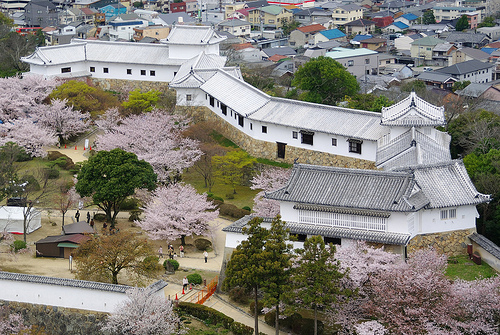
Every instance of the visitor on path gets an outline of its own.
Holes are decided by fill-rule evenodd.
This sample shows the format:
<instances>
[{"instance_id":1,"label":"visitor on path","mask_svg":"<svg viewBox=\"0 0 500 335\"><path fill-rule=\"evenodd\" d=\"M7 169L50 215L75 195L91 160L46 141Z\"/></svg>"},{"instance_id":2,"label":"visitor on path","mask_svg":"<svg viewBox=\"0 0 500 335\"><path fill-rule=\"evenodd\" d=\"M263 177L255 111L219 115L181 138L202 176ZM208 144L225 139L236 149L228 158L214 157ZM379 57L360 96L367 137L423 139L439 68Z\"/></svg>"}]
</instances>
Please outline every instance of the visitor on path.
<instances>
[{"instance_id":1,"label":"visitor on path","mask_svg":"<svg viewBox=\"0 0 500 335\"><path fill-rule=\"evenodd\" d=\"M87 223L90 223L91 217L90 212L87 212Z\"/></svg>"},{"instance_id":2,"label":"visitor on path","mask_svg":"<svg viewBox=\"0 0 500 335\"><path fill-rule=\"evenodd\" d=\"M205 250L203 254L205 261L205 263L207 263L208 257L208 252Z\"/></svg>"},{"instance_id":3,"label":"visitor on path","mask_svg":"<svg viewBox=\"0 0 500 335\"><path fill-rule=\"evenodd\" d=\"M184 290L188 288L187 287L189 283L188 279L186 278L188 277L184 277L182 283L183 281L183 288Z\"/></svg>"},{"instance_id":4,"label":"visitor on path","mask_svg":"<svg viewBox=\"0 0 500 335\"><path fill-rule=\"evenodd\" d=\"M91 219L89 225L90 223L91 228L94 228L95 222L94 224L94 219Z\"/></svg>"},{"instance_id":5,"label":"visitor on path","mask_svg":"<svg viewBox=\"0 0 500 335\"><path fill-rule=\"evenodd\" d=\"M180 251L180 257L183 258L184 256L184 249L183 245L180 245L179 249Z\"/></svg>"},{"instance_id":6,"label":"visitor on path","mask_svg":"<svg viewBox=\"0 0 500 335\"><path fill-rule=\"evenodd\" d=\"M102 228L102 233L105 234L106 234L107 224L108 223L104 222Z\"/></svg>"},{"instance_id":7,"label":"visitor on path","mask_svg":"<svg viewBox=\"0 0 500 335\"><path fill-rule=\"evenodd\" d=\"M79 222L80 214L78 209L75 215L76 222Z\"/></svg>"},{"instance_id":8,"label":"visitor on path","mask_svg":"<svg viewBox=\"0 0 500 335\"><path fill-rule=\"evenodd\" d=\"M163 256L163 250L161 246L160 247L158 251L159 253L159 258L161 259Z\"/></svg>"}]
</instances>

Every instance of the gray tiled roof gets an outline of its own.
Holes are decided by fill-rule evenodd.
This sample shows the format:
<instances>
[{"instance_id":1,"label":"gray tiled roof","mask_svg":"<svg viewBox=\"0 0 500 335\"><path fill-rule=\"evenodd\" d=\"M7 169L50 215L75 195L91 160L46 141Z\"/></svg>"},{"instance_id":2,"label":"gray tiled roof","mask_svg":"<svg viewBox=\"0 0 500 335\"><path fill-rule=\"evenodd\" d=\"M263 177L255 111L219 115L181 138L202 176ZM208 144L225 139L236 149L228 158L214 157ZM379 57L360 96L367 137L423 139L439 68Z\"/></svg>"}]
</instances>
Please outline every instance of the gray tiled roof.
<instances>
[{"instance_id":1,"label":"gray tiled roof","mask_svg":"<svg viewBox=\"0 0 500 335\"><path fill-rule=\"evenodd\" d=\"M433 139L425 135L415 128L412 128L390 141L387 145L377 149L376 164L378 168L382 167L386 170L396 167L434 163L451 160L451 156L448 148L451 138L447 133L441 133L441 137L446 143L440 144Z\"/></svg>"},{"instance_id":2,"label":"gray tiled roof","mask_svg":"<svg viewBox=\"0 0 500 335\"><path fill-rule=\"evenodd\" d=\"M469 240L470 239L476 243L485 250L498 259L500 259L500 247L482 235L475 233L474 233L469 236Z\"/></svg>"},{"instance_id":3,"label":"gray tiled roof","mask_svg":"<svg viewBox=\"0 0 500 335\"><path fill-rule=\"evenodd\" d=\"M356 240L362 240L370 242L399 245L406 245L410 238L410 234L388 232L372 231L334 227L307 224L292 222L286 222L286 228L289 229L291 234L321 235L322 236L334 238L344 238ZM232 223L230 226L224 228L223 231L226 232L242 233L242 228L246 226L253 217L252 215L248 215ZM264 222L269 222L273 219L268 218L264 218Z\"/></svg>"},{"instance_id":4,"label":"gray tiled roof","mask_svg":"<svg viewBox=\"0 0 500 335\"><path fill-rule=\"evenodd\" d=\"M445 125L444 107L437 107L418 97L415 92L411 92L408 97L389 107L382 107L382 120L380 124L390 126L404 126L408 127L419 126L440 126Z\"/></svg>"},{"instance_id":5,"label":"gray tiled roof","mask_svg":"<svg viewBox=\"0 0 500 335\"><path fill-rule=\"evenodd\" d=\"M455 64L451 66L439 69L435 71L452 75L460 75L469 73L474 72L479 70L488 69L496 66L492 63L485 63L475 59Z\"/></svg>"},{"instance_id":6,"label":"gray tiled roof","mask_svg":"<svg viewBox=\"0 0 500 335\"><path fill-rule=\"evenodd\" d=\"M465 47L458 50L473 58L479 60L486 60L488 59L490 55L487 53L481 50L467 47Z\"/></svg>"},{"instance_id":7,"label":"gray tiled roof","mask_svg":"<svg viewBox=\"0 0 500 335\"><path fill-rule=\"evenodd\" d=\"M418 210L409 198L415 185L413 174L406 172L390 172L374 170L349 169L345 168L316 166L316 165L295 164L289 181L285 187L273 192L266 193L266 198L295 203L337 207L341 208L396 212L406 212Z\"/></svg>"},{"instance_id":8,"label":"gray tiled roof","mask_svg":"<svg viewBox=\"0 0 500 335\"><path fill-rule=\"evenodd\" d=\"M132 288L131 286L111 284L98 282L61 278L16 273L0 271L0 280L20 281L40 284L64 286L95 290L107 291L123 293ZM154 291L158 291L168 285L164 280L160 280L148 286Z\"/></svg>"},{"instance_id":9,"label":"gray tiled roof","mask_svg":"<svg viewBox=\"0 0 500 335\"><path fill-rule=\"evenodd\" d=\"M459 42L466 43L480 43L486 40L484 39L489 40L488 36L484 34L480 33L476 33L456 32L452 32L446 37L446 41L455 43Z\"/></svg>"},{"instance_id":10,"label":"gray tiled roof","mask_svg":"<svg viewBox=\"0 0 500 335\"><path fill-rule=\"evenodd\" d=\"M440 83L444 83L451 80L452 81L458 81L450 75L445 73L441 73L434 71L425 71L421 73L417 76L417 80L436 82Z\"/></svg>"},{"instance_id":11,"label":"gray tiled roof","mask_svg":"<svg viewBox=\"0 0 500 335\"><path fill-rule=\"evenodd\" d=\"M171 45L200 45L215 44L219 43L226 38L221 36L210 27L189 25L177 25L174 26L166 39L160 42L165 43Z\"/></svg>"}]
</instances>

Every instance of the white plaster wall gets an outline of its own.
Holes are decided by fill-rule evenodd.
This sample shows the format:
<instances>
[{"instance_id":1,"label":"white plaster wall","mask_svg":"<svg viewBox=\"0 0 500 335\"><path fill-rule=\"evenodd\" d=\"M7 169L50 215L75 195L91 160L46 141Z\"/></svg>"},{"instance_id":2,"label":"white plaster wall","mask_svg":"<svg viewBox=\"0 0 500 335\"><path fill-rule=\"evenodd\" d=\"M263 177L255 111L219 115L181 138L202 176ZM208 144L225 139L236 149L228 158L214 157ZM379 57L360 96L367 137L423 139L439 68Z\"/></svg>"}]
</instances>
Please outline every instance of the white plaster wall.
<instances>
[{"instance_id":1,"label":"white plaster wall","mask_svg":"<svg viewBox=\"0 0 500 335\"><path fill-rule=\"evenodd\" d=\"M298 211L293 208L294 204L296 203L280 201L280 211L281 219L286 222L298 222Z\"/></svg>"},{"instance_id":2,"label":"white plaster wall","mask_svg":"<svg viewBox=\"0 0 500 335\"><path fill-rule=\"evenodd\" d=\"M497 271L500 272L500 259L497 258L492 255L474 242L472 242L473 246L473 252L478 254L481 256L481 260L485 262Z\"/></svg>"},{"instance_id":3,"label":"white plaster wall","mask_svg":"<svg viewBox=\"0 0 500 335\"><path fill-rule=\"evenodd\" d=\"M441 220L440 215L440 211L443 209L436 209L421 211L421 219L419 223L415 222L415 232L418 234L434 233L475 228L475 222L479 215L475 206L463 206L459 207L442 208L445 209L449 209L456 208L456 218L451 219Z\"/></svg>"},{"instance_id":4,"label":"white plaster wall","mask_svg":"<svg viewBox=\"0 0 500 335\"><path fill-rule=\"evenodd\" d=\"M136 64L129 64L113 63L115 64L96 62L88 62L85 70L90 72L90 67L95 67L95 72L92 72L92 77L99 78L119 79L126 80L138 80L149 81L170 82L174 76L174 72L178 71L179 65ZM132 75L127 75L127 69L132 69ZM106 67L109 69L108 73L104 73L102 69ZM146 75L141 75L141 70L146 70ZM155 76L150 75L151 70L155 70Z\"/></svg>"},{"instance_id":5,"label":"white plaster wall","mask_svg":"<svg viewBox=\"0 0 500 335\"><path fill-rule=\"evenodd\" d=\"M182 88L176 88L177 101L177 105L186 106L204 106L205 104L205 95L202 91L197 89L197 90ZM186 97L190 93L192 101L188 101L187 102Z\"/></svg>"},{"instance_id":6,"label":"white plaster wall","mask_svg":"<svg viewBox=\"0 0 500 335\"><path fill-rule=\"evenodd\" d=\"M204 46L196 45L169 45L169 58L186 59L190 59L197 56L202 52L205 52L205 54L214 54L219 55L219 44L214 44L212 45L202 45Z\"/></svg>"},{"instance_id":7,"label":"white plaster wall","mask_svg":"<svg viewBox=\"0 0 500 335\"><path fill-rule=\"evenodd\" d=\"M407 216L405 213L393 212L390 216L387 221L387 225L386 230L387 232L406 233L404 234L409 233L408 231Z\"/></svg>"}]
</instances>

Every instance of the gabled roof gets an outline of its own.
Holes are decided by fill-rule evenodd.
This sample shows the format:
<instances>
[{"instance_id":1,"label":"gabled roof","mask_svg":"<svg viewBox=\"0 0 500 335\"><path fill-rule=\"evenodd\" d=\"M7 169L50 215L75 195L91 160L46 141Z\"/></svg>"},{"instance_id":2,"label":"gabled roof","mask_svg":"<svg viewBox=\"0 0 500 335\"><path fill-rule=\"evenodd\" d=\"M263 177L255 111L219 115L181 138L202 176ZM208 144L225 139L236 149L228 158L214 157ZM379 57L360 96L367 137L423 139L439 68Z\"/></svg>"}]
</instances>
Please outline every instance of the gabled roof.
<instances>
[{"instance_id":1,"label":"gabled roof","mask_svg":"<svg viewBox=\"0 0 500 335\"><path fill-rule=\"evenodd\" d=\"M465 62L458 63L454 65L436 70L436 72L446 73L452 75L461 75L473 72L484 69L487 69L495 67L495 64L491 63L485 63L474 59L474 60L465 61Z\"/></svg>"},{"instance_id":2,"label":"gabled roof","mask_svg":"<svg viewBox=\"0 0 500 335\"><path fill-rule=\"evenodd\" d=\"M408 97L389 107L382 107L382 119L381 124L388 126L401 126L405 127L422 126L440 126L445 125L444 107L438 107L433 105L418 97L415 92L411 92Z\"/></svg>"},{"instance_id":3,"label":"gabled roof","mask_svg":"<svg viewBox=\"0 0 500 335\"><path fill-rule=\"evenodd\" d=\"M269 57L270 57L277 54L278 55L291 56L295 56L297 53L293 48L289 47L273 47L271 48L266 48L262 50L263 53Z\"/></svg>"},{"instance_id":4,"label":"gabled roof","mask_svg":"<svg viewBox=\"0 0 500 335\"><path fill-rule=\"evenodd\" d=\"M68 235L64 235L48 236L45 238L39 240L34 244L42 244L57 243L68 242L76 244L80 244L90 239L90 237L82 234L72 234Z\"/></svg>"},{"instance_id":5,"label":"gabled roof","mask_svg":"<svg viewBox=\"0 0 500 335\"><path fill-rule=\"evenodd\" d=\"M72 234L78 234L93 233L95 232L93 228L85 221L81 221L75 223L69 224L62 226L63 233L67 235Z\"/></svg>"},{"instance_id":6,"label":"gabled roof","mask_svg":"<svg viewBox=\"0 0 500 335\"><path fill-rule=\"evenodd\" d=\"M425 71L421 73L417 76L418 81L419 80L432 82L439 83L446 83L450 81L455 81L456 83L457 79L452 77L451 75L434 71Z\"/></svg>"},{"instance_id":7,"label":"gabled roof","mask_svg":"<svg viewBox=\"0 0 500 335\"><path fill-rule=\"evenodd\" d=\"M417 17L416 15L411 13L406 13L408 14L404 14L400 17L402 17L410 21L414 21L414 20L418 19L418 15Z\"/></svg>"},{"instance_id":8,"label":"gabled roof","mask_svg":"<svg viewBox=\"0 0 500 335\"><path fill-rule=\"evenodd\" d=\"M365 35L360 34L356 35L352 40L351 38L351 41L355 41L360 42L364 40L369 39L373 37L372 35Z\"/></svg>"},{"instance_id":9,"label":"gabled roof","mask_svg":"<svg viewBox=\"0 0 500 335\"><path fill-rule=\"evenodd\" d=\"M283 11L287 11L286 9L280 6L276 5L268 5L270 6L265 6L260 8L260 10L271 15L279 15Z\"/></svg>"},{"instance_id":10,"label":"gabled roof","mask_svg":"<svg viewBox=\"0 0 500 335\"><path fill-rule=\"evenodd\" d=\"M466 87L462 90L455 92L460 96L464 96L469 97L478 98L492 86L490 83L471 83Z\"/></svg>"},{"instance_id":11,"label":"gabled roof","mask_svg":"<svg viewBox=\"0 0 500 335\"><path fill-rule=\"evenodd\" d=\"M169 86L173 88L198 88L207 80L216 73L217 69L223 68L226 61L226 57L210 54L208 55L203 52L182 64L173 80L170 82ZM241 72L239 77L241 79Z\"/></svg>"},{"instance_id":12,"label":"gabled roof","mask_svg":"<svg viewBox=\"0 0 500 335\"><path fill-rule=\"evenodd\" d=\"M455 43L459 42L464 43L482 43L485 39L489 40L488 36L484 34L480 33L472 33L456 32L452 32L446 37L446 41L452 42Z\"/></svg>"},{"instance_id":13,"label":"gabled roof","mask_svg":"<svg viewBox=\"0 0 500 335\"><path fill-rule=\"evenodd\" d=\"M345 4L347 5L342 5L338 7L346 11L354 11L359 10L364 11L364 8L356 4Z\"/></svg>"},{"instance_id":14,"label":"gabled roof","mask_svg":"<svg viewBox=\"0 0 500 335\"><path fill-rule=\"evenodd\" d=\"M438 44L443 43L444 41L438 38L436 38L431 36L427 36L422 38L412 41L414 42L410 42L411 45L424 46L434 46Z\"/></svg>"},{"instance_id":15,"label":"gabled roof","mask_svg":"<svg viewBox=\"0 0 500 335\"><path fill-rule=\"evenodd\" d=\"M409 27L408 25L400 21L395 21L397 22L394 22L390 25L393 25L400 29L405 30L403 29L408 29Z\"/></svg>"},{"instance_id":16,"label":"gabled roof","mask_svg":"<svg viewBox=\"0 0 500 335\"><path fill-rule=\"evenodd\" d=\"M363 43L374 44L382 43L386 43L387 41L386 39L375 37L371 37L373 38L365 39L361 42Z\"/></svg>"},{"instance_id":17,"label":"gabled roof","mask_svg":"<svg viewBox=\"0 0 500 335\"><path fill-rule=\"evenodd\" d=\"M311 25L299 27L296 29L304 33L309 33L321 31L326 29L323 25L319 24L315 24Z\"/></svg>"},{"instance_id":18,"label":"gabled roof","mask_svg":"<svg viewBox=\"0 0 500 335\"><path fill-rule=\"evenodd\" d=\"M165 40L162 40L162 42L170 45L198 45L215 44L219 43L225 39L225 37L220 36L216 31L209 26L178 25L175 25L170 32L168 36Z\"/></svg>"},{"instance_id":19,"label":"gabled roof","mask_svg":"<svg viewBox=\"0 0 500 335\"><path fill-rule=\"evenodd\" d=\"M242 26L246 26L251 24L247 21L236 19L228 19L230 20L225 20L217 24L220 26L235 27Z\"/></svg>"},{"instance_id":20,"label":"gabled roof","mask_svg":"<svg viewBox=\"0 0 500 335\"><path fill-rule=\"evenodd\" d=\"M347 35L338 29L331 29L329 30L321 31L318 33L324 36L328 39L330 40L332 39L341 38L346 36Z\"/></svg>"},{"instance_id":21,"label":"gabled roof","mask_svg":"<svg viewBox=\"0 0 500 335\"><path fill-rule=\"evenodd\" d=\"M361 27L366 26L375 25L375 22L370 20L363 19L359 19L357 20L356 20L346 23L345 26L352 26Z\"/></svg>"},{"instance_id":22,"label":"gabled roof","mask_svg":"<svg viewBox=\"0 0 500 335\"><path fill-rule=\"evenodd\" d=\"M433 49L433 51L442 52L446 52L450 50L450 49L454 47L454 44L447 42L445 43L437 44Z\"/></svg>"},{"instance_id":23,"label":"gabled roof","mask_svg":"<svg viewBox=\"0 0 500 335\"><path fill-rule=\"evenodd\" d=\"M406 166L435 163L446 161L450 161L451 157L449 149L451 138L448 134L439 132L442 144L433 139L413 127L407 131L394 139L387 144L377 149L376 162L377 168L382 168L385 170L389 170Z\"/></svg>"},{"instance_id":24,"label":"gabled roof","mask_svg":"<svg viewBox=\"0 0 500 335\"><path fill-rule=\"evenodd\" d=\"M481 50L468 47L464 47L457 50L463 53L472 58L479 60L486 60L488 59L490 55L488 53Z\"/></svg>"}]
</instances>

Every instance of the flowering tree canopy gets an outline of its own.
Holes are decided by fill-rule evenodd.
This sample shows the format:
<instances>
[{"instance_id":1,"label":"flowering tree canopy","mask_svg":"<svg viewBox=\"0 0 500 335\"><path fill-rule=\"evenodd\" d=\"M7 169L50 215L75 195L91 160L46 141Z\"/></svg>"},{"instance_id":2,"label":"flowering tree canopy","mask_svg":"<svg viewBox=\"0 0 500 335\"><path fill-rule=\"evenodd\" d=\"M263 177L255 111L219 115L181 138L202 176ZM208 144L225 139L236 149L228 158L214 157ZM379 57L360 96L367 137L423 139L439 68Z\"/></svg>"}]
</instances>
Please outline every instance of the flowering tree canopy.
<instances>
[{"instance_id":1,"label":"flowering tree canopy","mask_svg":"<svg viewBox=\"0 0 500 335\"><path fill-rule=\"evenodd\" d=\"M106 113L106 117L101 120L98 124L105 133L97 138L97 150L110 150L116 148L120 148L126 151L135 153L139 159L143 159L151 164L160 181L168 181L172 173L176 173L185 168L191 167L202 154L198 147L198 141L182 136L182 131L186 129L189 120L181 116L169 114L159 110L155 110L150 113L135 115L120 119L111 111ZM112 127L112 119L119 122Z\"/></svg>"},{"instance_id":2,"label":"flowering tree canopy","mask_svg":"<svg viewBox=\"0 0 500 335\"><path fill-rule=\"evenodd\" d=\"M254 199L254 209L255 215L262 217L274 217L280 213L280 206L278 201L264 198L265 191L266 192L274 191L285 186L291 174L291 169L286 169L273 167L262 170L260 174L256 175L252 180L252 184L251 189L259 189L263 190L256 195Z\"/></svg>"},{"instance_id":3,"label":"flowering tree canopy","mask_svg":"<svg viewBox=\"0 0 500 335\"><path fill-rule=\"evenodd\" d=\"M29 118L20 119L5 123L0 125L0 146L8 142L14 142L25 149L28 154L38 157L43 157L47 154L43 147L53 145L57 143L57 139L54 132L38 125Z\"/></svg>"},{"instance_id":4,"label":"flowering tree canopy","mask_svg":"<svg viewBox=\"0 0 500 335\"><path fill-rule=\"evenodd\" d=\"M154 191L153 196L146 204L144 208L144 218L140 221L136 222L138 226L145 230L152 239L164 239L168 241L172 241L176 239L194 234L200 235L206 233L209 228L209 222L217 218L219 213L211 203L207 201L206 194L198 194L194 188L190 185L181 183L177 183L166 186L161 186Z\"/></svg>"},{"instance_id":5,"label":"flowering tree canopy","mask_svg":"<svg viewBox=\"0 0 500 335\"><path fill-rule=\"evenodd\" d=\"M155 294L151 289L132 288L126 292L129 300L122 303L118 306L116 311L107 319L107 323L101 329L112 334L133 334L138 335L161 334L182 334L185 332L180 327L180 319L174 311L172 302Z\"/></svg>"}]
</instances>

